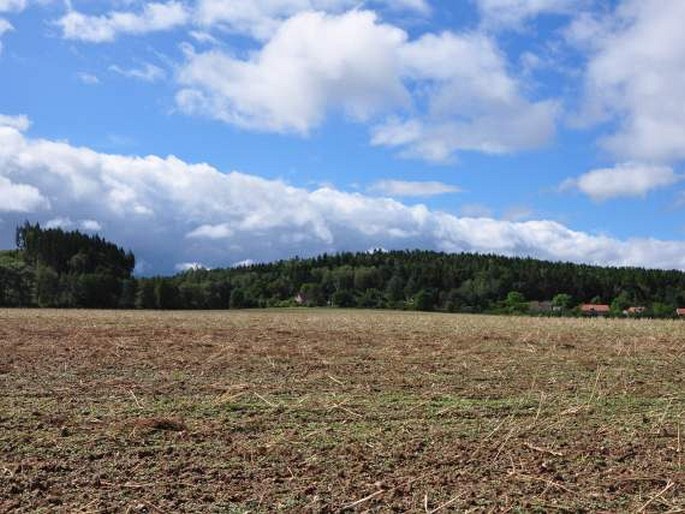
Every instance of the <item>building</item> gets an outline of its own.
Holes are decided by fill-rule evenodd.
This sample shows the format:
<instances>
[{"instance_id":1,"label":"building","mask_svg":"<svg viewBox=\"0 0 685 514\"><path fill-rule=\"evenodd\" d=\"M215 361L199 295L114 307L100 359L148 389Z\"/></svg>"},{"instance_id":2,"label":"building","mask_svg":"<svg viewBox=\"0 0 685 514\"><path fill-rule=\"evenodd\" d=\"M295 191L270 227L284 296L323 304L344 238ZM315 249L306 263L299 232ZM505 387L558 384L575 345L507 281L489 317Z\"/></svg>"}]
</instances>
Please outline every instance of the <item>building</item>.
<instances>
[{"instance_id":1,"label":"building","mask_svg":"<svg viewBox=\"0 0 685 514\"><path fill-rule=\"evenodd\" d=\"M677 317L685 317L685 308L679 308L676 310L676 314L679 316Z\"/></svg>"},{"instance_id":2,"label":"building","mask_svg":"<svg viewBox=\"0 0 685 514\"><path fill-rule=\"evenodd\" d=\"M607 316L610 312L610 306L603 304L583 304L580 308L582 314L586 316Z\"/></svg>"},{"instance_id":3,"label":"building","mask_svg":"<svg viewBox=\"0 0 685 514\"><path fill-rule=\"evenodd\" d=\"M646 311L646 307L640 306L633 306L623 311L623 314L627 316L639 316L643 315Z\"/></svg>"}]
</instances>

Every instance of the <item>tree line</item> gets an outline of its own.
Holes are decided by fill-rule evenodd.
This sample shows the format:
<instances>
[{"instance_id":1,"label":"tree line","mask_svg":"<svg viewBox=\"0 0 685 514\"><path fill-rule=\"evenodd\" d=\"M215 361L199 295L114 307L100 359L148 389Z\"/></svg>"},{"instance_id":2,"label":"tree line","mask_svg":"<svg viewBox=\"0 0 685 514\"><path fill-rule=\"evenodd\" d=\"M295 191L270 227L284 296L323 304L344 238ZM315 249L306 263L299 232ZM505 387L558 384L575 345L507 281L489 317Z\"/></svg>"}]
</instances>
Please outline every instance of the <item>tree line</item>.
<instances>
[{"instance_id":1,"label":"tree line","mask_svg":"<svg viewBox=\"0 0 685 514\"><path fill-rule=\"evenodd\" d=\"M60 228L46 228L27 222L16 229L16 250L0 252L0 305L14 307L44 307L115 308L124 306L121 302L135 281L132 275L135 265L134 255L98 236L89 236L76 231L65 231Z\"/></svg>"},{"instance_id":2,"label":"tree line","mask_svg":"<svg viewBox=\"0 0 685 514\"><path fill-rule=\"evenodd\" d=\"M685 272L620 267L606 267L479 254L450 254L420 250L327 254L311 258L297 258L236 268L191 270L171 276L134 278L135 256L100 237L26 224L17 228L17 249L0 253L0 306L168 309L229 309L301 306L330 306L334 307L484 313L522 313L533 310L536 301L553 307L554 314L575 314L580 303L607 303L617 315L630 306L644 306L644 316L671 317L678 306L685 306Z\"/></svg>"}]
</instances>

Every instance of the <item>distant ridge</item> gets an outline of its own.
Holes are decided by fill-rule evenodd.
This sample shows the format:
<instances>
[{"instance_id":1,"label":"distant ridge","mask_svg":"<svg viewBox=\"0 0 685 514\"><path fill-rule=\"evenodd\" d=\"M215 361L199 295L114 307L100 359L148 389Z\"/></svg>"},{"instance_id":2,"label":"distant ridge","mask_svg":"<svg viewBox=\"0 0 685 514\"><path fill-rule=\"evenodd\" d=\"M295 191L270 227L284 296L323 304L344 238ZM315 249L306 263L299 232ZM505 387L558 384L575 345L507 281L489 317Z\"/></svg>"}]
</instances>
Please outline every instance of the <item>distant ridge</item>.
<instances>
[{"instance_id":1,"label":"distant ridge","mask_svg":"<svg viewBox=\"0 0 685 514\"><path fill-rule=\"evenodd\" d=\"M17 229L17 250L0 252L0 306L19 307L76 307L164 309L227 309L296 306L317 306L483 313L529 313L555 315L582 314L581 304L611 305L609 314L666 317L675 316L677 307L685 305L685 273L677 270L660 270L631 267L611 267L472 253L450 254L424 250L386 251L328 254L310 258L296 258L269 263L246 263L238 267L210 270L197 267L169 277L136 278L131 275L136 261L133 254L99 237L55 229L46 229L28 223Z\"/></svg>"}]
</instances>

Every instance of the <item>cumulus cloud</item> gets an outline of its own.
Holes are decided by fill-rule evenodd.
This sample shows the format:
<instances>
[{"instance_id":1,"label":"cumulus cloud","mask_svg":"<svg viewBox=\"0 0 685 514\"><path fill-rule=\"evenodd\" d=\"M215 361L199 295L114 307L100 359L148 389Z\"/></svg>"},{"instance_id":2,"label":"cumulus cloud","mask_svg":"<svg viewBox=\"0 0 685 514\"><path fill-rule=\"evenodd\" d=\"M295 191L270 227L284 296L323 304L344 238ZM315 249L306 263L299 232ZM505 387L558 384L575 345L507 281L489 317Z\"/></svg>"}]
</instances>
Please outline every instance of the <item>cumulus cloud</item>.
<instances>
[{"instance_id":1,"label":"cumulus cloud","mask_svg":"<svg viewBox=\"0 0 685 514\"><path fill-rule=\"evenodd\" d=\"M226 2L222 0L199 0L197 5L196 18L200 25L207 26L220 26L230 31L249 35L257 39L267 39L271 37L285 20L304 11L322 11L326 9L333 12L354 6L354 2L350 0L259 0L248 2Z\"/></svg>"},{"instance_id":2,"label":"cumulus cloud","mask_svg":"<svg viewBox=\"0 0 685 514\"><path fill-rule=\"evenodd\" d=\"M89 232L97 232L102 230L102 226L98 221L86 219L85 220L73 221L70 217L58 217L47 220L44 224L46 228L59 228L67 230L72 230L76 229Z\"/></svg>"},{"instance_id":3,"label":"cumulus cloud","mask_svg":"<svg viewBox=\"0 0 685 514\"><path fill-rule=\"evenodd\" d=\"M201 262L213 267L250 259L260 262L297 255L372 248L424 248L450 252L467 251L494 252L509 255L529 255L542 258L619 265L637 265L685 269L685 242L646 239L622 240L575 231L551 220L516 222L482 218L466 218L428 209L422 205L408 206L395 200L324 188L312 191L238 172L224 173L207 164L189 164L175 157L135 157L101 153L64 142L31 138L13 127L0 126L0 205L14 209L3 216L5 229L0 232L0 242L4 247L12 244L11 227L27 218L44 223L57 220L87 229L101 228L104 236L134 250L152 273L173 271L178 263Z\"/></svg>"},{"instance_id":4,"label":"cumulus cloud","mask_svg":"<svg viewBox=\"0 0 685 514\"><path fill-rule=\"evenodd\" d=\"M166 76L166 72L161 68L150 63L145 63L142 67L136 68L123 68L117 65L113 65L109 67L109 70L125 77L151 83L163 80Z\"/></svg>"},{"instance_id":5,"label":"cumulus cloud","mask_svg":"<svg viewBox=\"0 0 685 514\"><path fill-rule=\"evenodd\" d=\"M508 71L506 59L490 36L476 33L427 34L412 42L402 29L380 22L372 11L352 11L339 15L308 12L294 16L281 25L273 37L257 52L243 59L217 49L202 53L188 52L188 59L178 75L183 87L177 95L177 104L185 113L210 117L249 129L305 134L322 123L328 113L341 110L354 119L373 123L372 144L397 148L405 155L435 161L448 161L457 150L470 150L489 153L502 153L535 148L546 144L554 135L558 104L552 101L528 101L523 94L523 88Z\"/></svg>"},{"instance_id":6,"label":"cumulus cloud","mask_svg":"<svg viewBox=\"0 0 685 514\"><path fill-rule=\"evenodd\" d=\"M64 38L94 43L112 42L121 34L134 34L138 35L169 30L186 24L190 15L185 5L177 1L171 1L167 3L158 3L154 2L146 3L142 11L137 13L120 11L113 11L103 15L87 15L77 11L71 10L55 23L62 28Z\"/></svg>"},{"instance_id":7,"label":"cumulus cloud","mask_svg":"<svg viewBox=\"0 0 685 514\"><path fill-rule=\"evenodd\" d=\"M209 269L201 263L194 262L189 263L179 263L174 266L175 270L179 272L193 271L198 270L205 269Z\"/></svg>"},{"instance_id":8,"label":"cumulus cloud","mask_svg":"<svg viewBox=\"0 0 685 514\"><path fill-rule=\"evenodd\" d=\"M46 208L49 204L48 200L44 197L38 189L30 185L13 183L6 177L0 176L0 212L16 212L23 213L40 211Z\"/></svg>"},{"instance_id":9,"label":"cumulus cloud","mask_svg":"<svg viewBox=\"0 0 685 514\"><path fill-rule=\"evenodd\" d=\"M192 30L187 33L199 44L213 45L217 45L221 44L219 40L208 32L204 31Z\"/></svg>"},{"instance_id":10,"label":"cumulus cloud","mask_svg":"<svg viewBox=\"0 0 685 514\"><path fill-rule=\"evenodd\" d=\"M463 191L459 187L441 182L437 181L412 181L390 180L382 180L373 184L369 189L370 192L393 197L428 197L452 193L457 193Z\"/></svg>"},{"instance_id":11,"label":"cumulus cloud","mask_svg":"<svg viewBox=\"0 0 685 514\"><path fill-rule=\"evenodd\" d=\"M375 2L370 2L386 6L392 10L404 10L423 15L429 15L432 11L430 4L427 0L378 0Z\"/></svg>"},{"instance_id":12,"label":"cumulus cloud","mask_svg":"<svg viewBox=\"0 0 685 514\"><path fill-rule=\"evenodd\" d=\"M2 54L3 48L3 44L1 39L4 34L13 30L14 30L14 27L6 20L2 18L0 18L0 54Z\"/></svg>"},{"instance_id":13,"label":"cumulus cloud","mask_svg":"<svg viewBox=\"0 0 685 514\"><path fill-rule=\"evenodd\" d=\"M27 131L31 123L29 119L26 115L6 115L0 114L0 127L10 127L22 132Z\"/></svg>"},{"instance_id":14,"label":"cumulus cloud","mask_svg":"<svg viewBox=\"0 0 685 514\"><path fill-rule=\"evenodd\" d=\"M202 225L194 229L190 232L186 234L186 238L213 239L217 240L222 239L226 239L232 236L234 233L229 223L224 223L222 224L214 225L208 224Z\"/></svg>"},{"instance_id":15,"label":"cumulus cloud","mask_svg":"<svg viewBox=\"0 0 685 514\"><path fill-rule=\"evenodd\" d=\"M577 178L565 181L561 186L562 190L576 188L593 199L599 201L620 197L643 197L652 190L667 187L681 181L682 177L676 174L671 167L663 166L653 166L631 163L624 163L613 168L595 169Z\"/></svg>"},{"instance_id":16,"label":"cumulus cloud","mask_svg":"<svg viewBox=\"0 0 685 514\"><path fill-rule=\"evenodd\" d=\"M26 0L0 0L0 13L7 12L18 12L22 11L26 8L27 2Z\"/></svg>"},{"instance_id":17,"label":"cumulus cloud","mask_svg":"<svg viewBox=\"0 0 685 514\"><path fill-rule=\"evenodd\" d=\"M86 219L80 221L79 225L82 230L96 232L101 231L103 227L98 221L94 220L90 220Z\"/></svg>"},{"instance_id":18,"label":"cumulus cloud","mask_svg":"<svg viewBox=\"0 0 685 514\"><path fill-rule=\"evenodd\" d=\"M74 227L74 223L70 218L66 217L59 217L50 219L45 223L45 227L49 229L54 229L58 228L65 229L70 229Z\"/></svg>"},{"instance_id":19,"label":"cumulus cloud","mask_svg":"<svg viewBox=\"0 0 685 514\"><path fill-rule=\"evenodd\" d=\"M195 14L196 20L200 25L208 27L221 27L232 32L249 35L257 39L266 40L273 36L284 21L291 17L303 12L314 11L330 13L340 13L360 5L359 0L253 0L249 2L227 2L223 0L198 0ZM386 5L395 10L406 10L424 15L431 13L427 0L376 0L369 3L382 6Z\"/></svg>"},{"instance_id":20,"label":"cumulus cloud","mask_svg":"<svg viewBox=\"0 0 685 514\"><path fill-rule=\"evenodd\" d=\"M338 109L357 119L363 120L387 107L402 103L407 93L400 79L396 49L405 41L406 34L398 28L378 23L375 13L368 11L352 11L340 16L331 16L318 12L308 12L292 17L282 25L275 36L256 54L245 61L218 50L199 54L191 53L178 78L185 88L177 94L178 105L187 113L204 115L243 127L278 132L292 132L305 134L321 123L328 112Z\"/></svg>"},{"instance_id":21,"label":"cumulus cloud","mask_svg":"<svg viewBox=\"0 0 685 514\"><path fill-rule=\"evenodd\" d=\"M447 161L456 151L465 150L496 154L532 149L545 145L554 136L556 119L559 106L555 101L529 102L522 94L522 86L507 72L507 61L492 39L480 33L444 33L439 35L428 34L400 48L401 58L406 76L411 80L421 82L423 87L419 91L430 91L424 99L428 107L422 115L405 118L395 117L377 125L373 131L372 144L400 148L405 156L421 158L432 161Z\"/></svg>"},{"instance_id":22,"label":"cumulus cloud","mask_svg":"<svg viewBox=\"0 0 685 514\"><path fill-rule=\"evenodd\" d=\"M579 6L584 0L543 0L477 0L477 5L484 24L489 27L496 28L520 28L523 23L538 16L548 14L568 14L577 11Z\"/></svg>"},{"instance_id":23,"label":"cumulus cloud","mask_svg":"<svg viewBox=\"0 0 685 514\"><path fill-rule=\"evenodd\" d=\"M605 13L588 11L577 14L562 32L566 42L573 46L583 50L596 49L600 47L603 39L607 36L610 31L611 23L611 17Z\"/></svg>"},{"instance_id":24,"label":"cumulus cloud","mask_svg":"<svg viewBox=\"0 0 685 514\"><path fill-rule=\"evenodd\" d=\"M613 14L603 18L585 16L570 29L570 41L582 44L591 52L585 77L585 99L581 120L588 124L608 122L613 132L601 142L604 147L621 159L655 162L674 162L685 158L685 75L682 71L685 67L685 33L682 29L682 21L685 17L685 2L663 2L659 0L627 0L618 6Z\"/></svg>"},{"instance_id":25,"label":"cumulus cloud","mask_svg":"<svg viewBox=\"0 0 685 514\"><path fill-rule=\"evenodd\" d=\"M191 31L191 36L206 42L215 41L210 32L216 29L247 36L259 40L266 40L273 36L284 22L292 17L305 12L317 12L338 14L356 8L365 3L392 11L405 11L424 16L430 14L431 10L427 0L370 0L366 3L355 0L253 0L246 2L219 0L198 0L194 2L182 2L178 0L165 2L146 2L141 12L115 11L100 15L87 15L70 8L69 12L57 21L65 38L94 43L113 42L119 34L142 35L150 32L167 31L183 25L200 29ZM0 0L0 13L4 4L7 10L25 4L25 0Z\"/></svg>"}]
</instances>

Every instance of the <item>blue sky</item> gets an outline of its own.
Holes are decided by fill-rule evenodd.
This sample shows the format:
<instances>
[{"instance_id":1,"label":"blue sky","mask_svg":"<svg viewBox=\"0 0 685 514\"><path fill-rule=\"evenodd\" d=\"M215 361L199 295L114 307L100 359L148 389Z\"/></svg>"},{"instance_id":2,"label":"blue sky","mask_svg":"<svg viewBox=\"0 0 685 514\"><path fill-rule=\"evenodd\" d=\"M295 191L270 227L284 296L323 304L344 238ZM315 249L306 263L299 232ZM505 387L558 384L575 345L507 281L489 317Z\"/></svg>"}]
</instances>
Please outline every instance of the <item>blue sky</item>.
<instances>
[{"instance_id":1,"label":"blue sky","mask_svg":"<svg viewBox=\"0 0 685 514\"><path fill-rule=\"evenodd\" d=\"M685 36L678 21L685 18L685 3L654 0L400 0L355 1L351 0L201 0L146 2L135 0L0 0L0 247L12 247L14 226L24 220L100 233L136 252L140 273L166 273L196 264L212 267L345 250L410 248L488 252L581 262L685 269L684 190L681 173L685 152Z\"/></svg>"}]
</instances>

